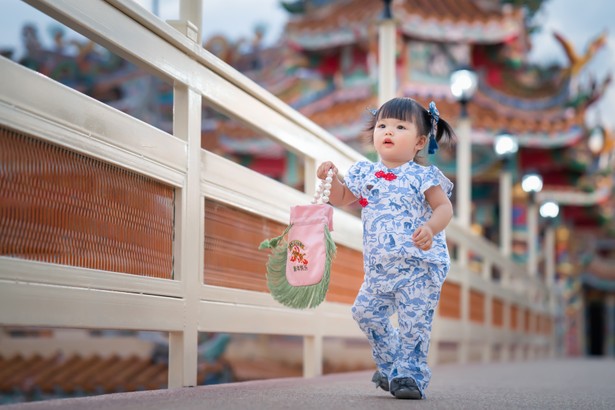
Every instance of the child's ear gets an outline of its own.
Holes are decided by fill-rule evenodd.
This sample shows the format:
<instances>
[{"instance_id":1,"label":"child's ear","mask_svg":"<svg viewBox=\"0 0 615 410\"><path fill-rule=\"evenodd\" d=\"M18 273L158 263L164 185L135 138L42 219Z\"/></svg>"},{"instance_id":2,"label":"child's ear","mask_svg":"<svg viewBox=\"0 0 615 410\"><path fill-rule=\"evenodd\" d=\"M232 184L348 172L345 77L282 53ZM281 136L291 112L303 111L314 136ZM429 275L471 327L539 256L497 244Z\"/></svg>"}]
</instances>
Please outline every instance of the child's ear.
<instances>
[{"instance_id":1,"label":"child's ear","mask_svg":"<svg viewBox=\"0 0 615 410\"><path fill-rule=\"evenodd\" d=\"M422 135L418 138L416 147L417 145L418 150L420 150L424 148L428 140L427 136L423 135Z\"/></svg>"}]
</instances>

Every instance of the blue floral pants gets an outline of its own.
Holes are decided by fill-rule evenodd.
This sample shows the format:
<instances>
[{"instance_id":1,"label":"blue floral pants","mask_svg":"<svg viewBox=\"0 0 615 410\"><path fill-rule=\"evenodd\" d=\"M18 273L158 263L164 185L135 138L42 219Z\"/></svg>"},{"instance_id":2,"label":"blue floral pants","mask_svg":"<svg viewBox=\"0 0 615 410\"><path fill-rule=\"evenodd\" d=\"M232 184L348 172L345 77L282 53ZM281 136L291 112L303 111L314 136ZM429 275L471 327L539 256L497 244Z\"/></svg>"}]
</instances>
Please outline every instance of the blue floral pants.
<instances>
[{"instance_id":1,"label":"blue floral pants","mask_svg":"<svg viewBox=\"0 0 615 410\"><path fill-rule=\"evenodd\" d=\"M379 371L391 381L396 378L413 378L424 397L431 377L431 372L427 364L427 360L433 316L440 296L442 284L448 270L448 265L445 271L418 262L409 270L414 274L408 275L407 266L403 269L405 274L398 275L385 275L389 279L393 276L400 279L381 283L375 280L367 280L371 275L367 275L352 308L353 317L370 342L374 359ZM399 328L392 326L390 318L397 311Z\"/></svg>"}]
</instances>

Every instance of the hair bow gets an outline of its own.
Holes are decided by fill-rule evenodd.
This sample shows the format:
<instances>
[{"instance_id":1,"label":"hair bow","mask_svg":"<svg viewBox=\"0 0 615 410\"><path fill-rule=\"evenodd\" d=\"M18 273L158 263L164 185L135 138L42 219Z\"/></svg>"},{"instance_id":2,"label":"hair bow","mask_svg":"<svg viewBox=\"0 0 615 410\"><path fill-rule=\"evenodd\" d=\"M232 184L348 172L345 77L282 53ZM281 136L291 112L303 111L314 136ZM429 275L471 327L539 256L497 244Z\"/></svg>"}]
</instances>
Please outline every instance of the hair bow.
<instances>
[{"instance_id":1,"label":"hair bow","mask_svg":"<svg viewBox=\"0 0 615 410\"><path fill-rule=\"evenodd\" d=\"M431 129L429 133L429 139L428 154L434 154L438 149L438 144L436 140L437 126L439 119L439 112L434 101L429 102L429 107L428 111L431 118Z\"/></svg>"}]
</instances>

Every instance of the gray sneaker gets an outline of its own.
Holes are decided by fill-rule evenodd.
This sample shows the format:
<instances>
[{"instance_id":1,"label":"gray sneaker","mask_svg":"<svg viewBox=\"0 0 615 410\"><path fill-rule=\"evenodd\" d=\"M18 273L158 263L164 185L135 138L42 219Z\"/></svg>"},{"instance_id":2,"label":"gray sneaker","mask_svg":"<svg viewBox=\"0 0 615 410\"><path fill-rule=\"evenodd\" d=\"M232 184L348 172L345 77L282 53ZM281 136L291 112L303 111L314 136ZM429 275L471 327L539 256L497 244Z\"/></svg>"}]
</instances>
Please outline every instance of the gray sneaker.
<instances>
[{"instance_id":1,"label":"gray sneaker","mask_svg":"<svg viewBox=\"0 0 615 410\"><path fill-rule=\"evenodd\" d=\"M381 389L385 391L389 391L389 382L387 377L378 371L377 371L373 374L372 381L374 384L375 382L376 388L380 387Z\"/></svg>"},{"instance_id":2,"label":"gray sneaker","mask_svg":"<svg viewBox=\"0 0 615 410\"><path fill-rule=\"evenodd\" d=\"M409 378L396 378L391 381L390 388L390 393L398 399L410 399L417 400L422 398L422 395L416 383L413 379Z\"/></svg>"}]
</instances>

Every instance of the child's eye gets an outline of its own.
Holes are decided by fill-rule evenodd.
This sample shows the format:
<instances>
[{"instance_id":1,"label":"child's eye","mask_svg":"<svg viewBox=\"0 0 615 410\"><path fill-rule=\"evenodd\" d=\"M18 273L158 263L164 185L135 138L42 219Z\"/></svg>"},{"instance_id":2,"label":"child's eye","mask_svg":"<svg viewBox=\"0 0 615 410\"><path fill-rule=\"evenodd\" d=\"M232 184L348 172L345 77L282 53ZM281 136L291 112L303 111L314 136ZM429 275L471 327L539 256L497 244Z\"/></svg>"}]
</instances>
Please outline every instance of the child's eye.
<instances>
[{"instance_id":1,"label":"child's eye","mask_svg":"<svg viewBox=\"0 0 615 410\"><path fill-rule=\"evenodd\" d=\"M398 125L397 128L400 129L405 129L406 127L402 125Z\"/></svg>"},{"instance_id":2,"label":"child's eye","mask_svg":"<svg viewBox=\"0 0 615 410\"><path fill-rule=\"evenodd\" d=\"M377 128L384 128L387 127L383 124L379 124L378 123Z\"/></svg>"}]
</instances>

